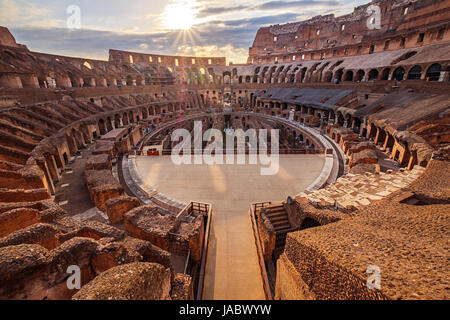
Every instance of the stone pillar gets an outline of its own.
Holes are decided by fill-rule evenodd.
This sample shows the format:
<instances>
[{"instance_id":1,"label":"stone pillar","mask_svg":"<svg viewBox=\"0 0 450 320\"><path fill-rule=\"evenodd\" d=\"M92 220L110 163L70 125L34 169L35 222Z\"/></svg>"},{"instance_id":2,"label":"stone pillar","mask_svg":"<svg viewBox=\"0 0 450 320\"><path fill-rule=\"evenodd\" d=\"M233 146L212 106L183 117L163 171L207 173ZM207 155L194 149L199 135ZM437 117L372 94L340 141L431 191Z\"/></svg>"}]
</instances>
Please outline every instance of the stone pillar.
<instances>
[{"instance_id":1,"label":"stone pillar","mask_svg":"<svg viewBox=\"0 0 450 320\"><path fill-rule=\"evenodd\" d=\"M377 145L379 141L381 133L380 127L379 129L377 126L377 131L375 136L374 143Z\"/></svg>"},{"instance_id":2,"label":"stone pillar","mask_svg":"<svg viewBox=\"0 0 450 320\"><path fill-rule=\"evenodd\" d=\"M44 156L46 160L46 165L53 181L59 181L61 177L56 164L55 158L53 155L49 154L45 155Z\"/></svg>"},{"instance_id":3,"label":"stone pillar","mask_svg":"<svg viewBox=\"0 0 450 320\"><path fill-rule=\"evenodd\" d=\"M37 161L36 160L37 164L43 172L45 181L44 182L45 186L50 194L53 195L55 194L55 188L52 179L45 161Z\"/></svg>"}]
</instances>

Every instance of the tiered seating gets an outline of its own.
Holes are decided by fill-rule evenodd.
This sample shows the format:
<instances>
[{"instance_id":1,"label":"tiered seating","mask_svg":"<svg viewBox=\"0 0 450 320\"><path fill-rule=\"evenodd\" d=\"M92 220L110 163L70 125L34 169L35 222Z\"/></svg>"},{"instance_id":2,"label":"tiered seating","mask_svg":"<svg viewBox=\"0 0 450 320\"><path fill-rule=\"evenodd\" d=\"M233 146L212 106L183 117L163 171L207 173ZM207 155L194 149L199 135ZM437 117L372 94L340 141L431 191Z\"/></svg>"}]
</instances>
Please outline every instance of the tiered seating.
<instances>
[{"instance_id":1,"label":"tiered seating","mask_svg":"<svg viewBox=\"0 0 450 320\"><path fill-rule=\"evenodd\" d=\"M298 196L307 198L312 203L318 206L325 207L332 207L352 211L359 207L369 205L375 201L381 200L397 190L404 188L417 179L422 174L425 169L421 167L417 166L411 171L393 171L389 170L385 173L382 172L378 173L352 174L350 173L340 178L333 184L323 189L312 192L306 191L299 194Z\"/></svg>"}]
</instances>

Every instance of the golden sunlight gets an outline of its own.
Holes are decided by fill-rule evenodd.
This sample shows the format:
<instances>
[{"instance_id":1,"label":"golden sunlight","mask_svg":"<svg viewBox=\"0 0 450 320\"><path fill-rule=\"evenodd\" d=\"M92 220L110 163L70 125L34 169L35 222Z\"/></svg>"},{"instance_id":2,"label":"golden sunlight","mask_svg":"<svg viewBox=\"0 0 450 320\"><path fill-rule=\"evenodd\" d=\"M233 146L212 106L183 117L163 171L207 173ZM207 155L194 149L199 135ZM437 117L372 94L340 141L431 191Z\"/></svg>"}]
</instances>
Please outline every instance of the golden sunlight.
<instances>
[{"instance_id":1,"label":"golden sunlight","mask_svg":"<svg viewBox=\"0 0 450 320\"><path fill-rule=\"evenodd\" d=\"M176 0L176 1L168 5L164 13L164 19L165 25L168 29L177 30L187 30L191 28L195 24L196 20L197 9L195 8L196 0Z\"/></svg>"}]
</instances>

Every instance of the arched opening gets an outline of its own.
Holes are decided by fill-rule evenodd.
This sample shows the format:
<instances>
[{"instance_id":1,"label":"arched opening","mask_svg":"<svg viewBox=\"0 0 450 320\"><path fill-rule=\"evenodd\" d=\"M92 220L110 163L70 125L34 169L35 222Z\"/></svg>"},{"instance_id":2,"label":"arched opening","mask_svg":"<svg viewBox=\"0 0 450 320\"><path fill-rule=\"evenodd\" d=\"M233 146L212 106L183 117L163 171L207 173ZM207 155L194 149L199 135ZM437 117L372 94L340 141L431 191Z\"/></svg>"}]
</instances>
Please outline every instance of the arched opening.
<instances>
[{"instance_id":1,"label":"arched opening","mask_svg":"<svg viewBox=\"0 0 450 320\"><path fill-rule=\"evenodd\" d=\"M125 125L125 126L129 124L128 114L126 113L124 113L123 115L122 122L123 120L123 125Z\"/></svg>"},{"instance_id":2,"label":"arched opening","mask_svg":"<svg viewBox=\"0 0 450 320\"><path fill-rule=\"evenodd\" d=\"M442 68L440 64L432 64L428 69L426 75L426 79L427 77L428 81L439 81Z\"/></svg>"},{"instance_id":3,"label":"arched opening","mask_svg":"<svg viewBox=\"0 0 450 320\"><path fill-rule=\"evenodd\" d=\"M300 230L304 230L307 229L321 226L321 224L316 220L309 217L308 217L304 219L301 225Z\"/></svg>"},{"instance_id":4,"label":"arched opening","mask_svg":"<svg viewBox=\"0 0 450 320\"><path fill-rule=\"evenodd\" d=\"M370 70L370 71L368 75L368 81L370 81L377 80L378 78L379 73L377 69L374 69Z\"/></svg>"},{"instance_id":5,"label":"arched opening","mask_svg":"<svg viewBox=\"0 0 450 320\"><path fill-rule=\"evenodd\" d=\"M338 81L340 81L338 82L342 81L343 73L343 69L340 69L336 71L334 78Z\"/></svg>"},{"instance_id":6,"label":"arched opening","mask_svg":"<svg viewBox=\"0 0 450 320\"><path fill-rule=\"evenodd\" d=\"M361 82L362 81L363 81L365 74L366 73L362 70L358 70L357 72L355 81Z\"/></svg>"},{"instance_id":7,"label":"arched opening","mask_svg":"<svg viewBox=\"0 0 450 320\"><path fill-rule=\"evenodd\" d=\"M353 71L350 70L346 72L344 79L344 81L353 81Z\"/></svg>"},{"instance_id":8,"label":"arched opening","mask_svg":"<svg viewBox=\"0 0 450 320\"><path fill-rule=\"evenodd\" d=\"M113 130L112 124L111 117L107 117L106 126L108 132L112 130Z\"/></svg>"},{"instance_id":9,"label":"arched opening","mask_svg":"<svg viewBox=\"0 0 450 320\"><path fill-rule=\"evenodd\" d=\"M231 73L229 72L224 72L223 75L223 83L226 84L231 84Z\"/></svg>"},{"instance_id":10,"label":"arched opening","mask_svg":"<svg viewBox=\"0 0 450 320\"><path fill-rule=\"evenodd\" d=\"M126 80L127 86L132 86L134 82L132 76L130 75L128 76L127 76Z\"/></svg>"},{"instance_id":11,"label":"arched opening","mask_svg":"<svg viewBox=\"0 0 450 320\"><path fill-rule=\"evenodd\" d=\"M63 154L64 163L67 165L69 164L69 161L67 153L66 152L64 153Z\"/></svg>"},{"instance_id":12,"label":"arched opening","mask_svg":"<svg viewBox=\"0 0 450 320\"><path fill-rule=\"evenodd\" d=\"M420 80L421 78L422 72L422 68L419 66L414 66L413 69L412 67L408 73L407 79L410 80Z\"/></svg>"},{"instance_id":13,"label":"arched opening","mask_svg":"<svg viewBox=\"0 0 450 320\"><path fill-rule=\"evenodd\" d=\"M404 80L405 71L403 67L398 67L400 68L395 69L393 75L393 80L400 81Z\"/></svg>"},{"instance_id":14,"label":"arched opening","mask_svg":"<svg viewBox=\"0 0 450 320\"><path fill-rule=\"evenodd\" d=\"M389 80L389 77L391 69L389 68L387 68L382 71L381 80Z\"/></svg>"},{"instance_id":15,"label":"arched opening","mask_svg":"<svg viewBox=\"0 0 450 320\"><path fill-rule=\"evenodd\" d=\"M99 131L100 131L100 135L102 135L106 134L107 130L106 132L106 128L105 121L102 119L100 119L98 123Z\"/></svg>"}]
</instances>

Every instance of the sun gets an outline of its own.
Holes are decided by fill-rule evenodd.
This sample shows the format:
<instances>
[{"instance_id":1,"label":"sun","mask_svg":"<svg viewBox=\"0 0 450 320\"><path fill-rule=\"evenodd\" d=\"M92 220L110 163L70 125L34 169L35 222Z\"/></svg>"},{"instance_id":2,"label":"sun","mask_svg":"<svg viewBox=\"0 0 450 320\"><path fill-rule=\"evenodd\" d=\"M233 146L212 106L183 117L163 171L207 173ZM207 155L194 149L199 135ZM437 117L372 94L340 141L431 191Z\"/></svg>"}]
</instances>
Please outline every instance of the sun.
<instances>
[{"instance_id":1,"label":"sun","mask_svg":"<svg viewBox=\"0 0 450 320\"><path fill-rule=\"evenodd\" d=\"M164 19L165 25L168 29L175 30L188 30L195 24L197 11L195 8L195 0L176 0L176 1L168 5L165 10L164 15Z\"/></svg>"}]
</instances>

